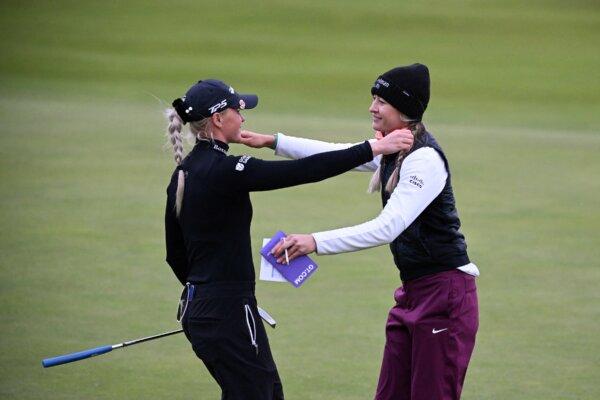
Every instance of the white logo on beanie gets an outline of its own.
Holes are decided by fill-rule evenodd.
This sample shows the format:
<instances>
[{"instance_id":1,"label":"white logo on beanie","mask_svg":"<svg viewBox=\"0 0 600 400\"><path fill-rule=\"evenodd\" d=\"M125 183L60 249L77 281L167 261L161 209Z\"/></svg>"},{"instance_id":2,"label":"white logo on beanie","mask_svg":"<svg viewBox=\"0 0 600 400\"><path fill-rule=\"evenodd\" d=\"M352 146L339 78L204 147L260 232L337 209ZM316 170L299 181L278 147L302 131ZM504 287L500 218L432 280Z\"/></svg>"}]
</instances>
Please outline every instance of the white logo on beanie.
<instances>
[{"instance_id":1,"label":"white logo on beanie","mask_svg":"<svg viewBox=\"0 0 600 400\"><path fill-rule=\"evenodd\" d=\"M390 84L386 81L380 78L379 79L378 77L377 82L386 87L389 87Z\"/></svg>"}]
</instances>

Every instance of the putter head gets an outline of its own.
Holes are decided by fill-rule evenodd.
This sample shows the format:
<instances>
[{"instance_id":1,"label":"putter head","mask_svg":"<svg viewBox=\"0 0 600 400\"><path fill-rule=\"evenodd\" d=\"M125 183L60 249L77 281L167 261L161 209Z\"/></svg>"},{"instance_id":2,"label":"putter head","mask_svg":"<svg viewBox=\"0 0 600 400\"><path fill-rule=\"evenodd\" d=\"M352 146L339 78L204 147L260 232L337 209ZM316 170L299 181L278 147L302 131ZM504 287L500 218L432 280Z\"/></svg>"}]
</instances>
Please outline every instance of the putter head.
<instances>
[{"instance_id":1,"label":"putter head","mask_svg":"<svg viewBox=\"0 0 600 400\"><path fill-rule=\"evenodd\" d=\"M257 307L259 312L259 314L264 321L268 323L267 324L273 328L277 327L276 326L276 322L272 316L266 311L260 307Z\"/></svg>"}]
</instances>

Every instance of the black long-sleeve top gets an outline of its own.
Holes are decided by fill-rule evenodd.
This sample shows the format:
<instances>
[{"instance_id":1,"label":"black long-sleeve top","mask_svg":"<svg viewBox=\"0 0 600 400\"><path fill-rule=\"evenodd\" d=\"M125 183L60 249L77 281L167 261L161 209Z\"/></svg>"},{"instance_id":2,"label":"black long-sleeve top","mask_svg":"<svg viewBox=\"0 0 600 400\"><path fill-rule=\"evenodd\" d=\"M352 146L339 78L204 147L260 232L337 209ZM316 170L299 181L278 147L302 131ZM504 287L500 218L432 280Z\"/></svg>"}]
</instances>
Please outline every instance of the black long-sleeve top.
<instances>
[{"instance_id":1,"label":"black long-sleeve top","mask_svg":"<svg viewBox=\"0 0 600 400\"><path fill-rule=\"evenodd\" d=\"M218 141L198 141L194 148L174 172L167 190L167 200L165 216L166 260L180 282L207 283L231 281L255 281L255 274L251 251L250 227L252 216L252 207L248 192L271 190L318 181L338 175L371 160L373 156L370 144L366 142L343 150L321 153L298 160L266 161L247 156L227 156L228 145ZM175 216L175 198L179 169L185 172L185 186L180 217Z\"/></svg>"}]
</instances>

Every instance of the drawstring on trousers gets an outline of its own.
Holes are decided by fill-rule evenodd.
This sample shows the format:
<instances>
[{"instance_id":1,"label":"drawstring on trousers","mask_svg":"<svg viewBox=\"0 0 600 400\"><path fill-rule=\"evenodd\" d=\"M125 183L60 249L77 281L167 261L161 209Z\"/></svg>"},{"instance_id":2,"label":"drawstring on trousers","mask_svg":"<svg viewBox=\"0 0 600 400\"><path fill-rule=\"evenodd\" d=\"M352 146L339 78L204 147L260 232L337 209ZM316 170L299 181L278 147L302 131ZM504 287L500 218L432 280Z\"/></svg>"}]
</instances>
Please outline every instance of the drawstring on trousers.
<instances>
[{"instance_id":1,"label":"drawstring on trousers","mask_svg":"<svg viewBox=\"0 0 600 400\"><path fill-rule=\"evenodd\" d=\"M255 320L250 307L248 304L244 305L245 309L245 313L246 321L251 341L252 346L255 348L257 356L258 354L258 346L256 340L256 325ZM252 321L252 326L251 328L250 322L250 318Z\"/></svg>"},{"instance_id":2,"label":"drawstring on trousers","mask_svg":"<svg viewBox=\"0 0 600 400\"><path fill-rule=\"evenodd\" d=\"M195 291L195 287L188 282L184 288L180 299L177 317L177 322L181 322L183 319L187 310L189 302L192 300Z\"/></svg>"}]
</instances>

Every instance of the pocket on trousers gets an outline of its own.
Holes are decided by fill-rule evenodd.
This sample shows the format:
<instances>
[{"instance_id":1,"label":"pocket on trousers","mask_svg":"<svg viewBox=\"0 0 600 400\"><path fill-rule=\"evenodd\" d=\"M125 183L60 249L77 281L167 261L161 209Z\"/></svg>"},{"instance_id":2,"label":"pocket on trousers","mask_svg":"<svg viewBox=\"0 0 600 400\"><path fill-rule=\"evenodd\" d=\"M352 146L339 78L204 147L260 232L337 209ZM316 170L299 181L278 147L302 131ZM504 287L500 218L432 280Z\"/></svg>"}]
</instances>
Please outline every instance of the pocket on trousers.
<instances>
[{"instance_id":1,"label":"pocket on trousers","mask_svg":"<svg viewBox=\"0 0 600 400\"><path fill-rule=\"evenodd\" d=\"M192 303L190 307L188 320L191 326L202 326L206 325L206 332L216 329L220 323L226 320L230 315L233 304L232 299L222 298L210 298L206 299L195 299Z\"/></svg>"},{"instance_id":2,"label":"pocket on trousers","mask_svg":"<svg viewBox=\"0 0 600 400\"><path fill-rule=\"evenodd\" d=\"M230 299L216 298L211 298L207 299L197 299L192 302L189 316L187 319L187 325L191 343L197 355L202 359L209 361L215 359L218 353L219 342L221 329L231 313L232 303Z\"/></svg>"},{"instance_id":3,"label":"pocket on trousers","mask_svg":"<svg viewBox=\"0 0 600 400\"><path fill-rule=\"evenodd\" d=\"M465 294L465 286L464 282L463 277L452 277L449 282L448 299L448 316L452 317L458 312L462 306L464 300Z\"/></svg>"}]
</instances>

